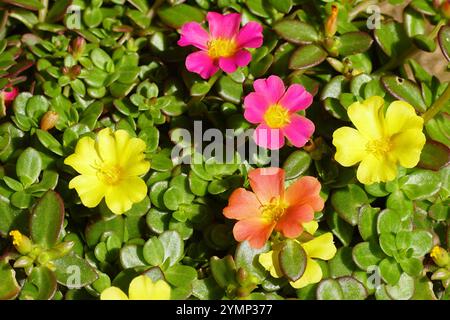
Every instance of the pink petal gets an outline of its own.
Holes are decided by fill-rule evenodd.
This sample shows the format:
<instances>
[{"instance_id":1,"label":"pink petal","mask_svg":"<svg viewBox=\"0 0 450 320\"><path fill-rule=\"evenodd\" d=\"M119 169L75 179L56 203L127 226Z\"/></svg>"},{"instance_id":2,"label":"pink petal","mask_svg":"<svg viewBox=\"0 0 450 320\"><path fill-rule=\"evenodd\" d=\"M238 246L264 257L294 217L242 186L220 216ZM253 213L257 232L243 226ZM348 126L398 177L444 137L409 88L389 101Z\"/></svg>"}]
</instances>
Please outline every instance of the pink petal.
<instances>
[{"instance_id":1,"label":"pink petal","mask_svg":"<svg viewBox=\"0 0 450 320\"><path fill-rule=\"evenodd\" d=\"M284 134L293 145L297 147L301 147L305 145L308 140L309 140L315 129L313 122L306 118L302 116L295 114L291 115L290 123L285 127L282 130Z\"/></svg>"},{"instance_id":2,"label":"pink petal","mask_svg":"<svg viewBox=\"0 0 450 320\"><path fill-rule=\"evenodd\" d=\"M261 204L254 193L246 190L243 188L237 188L231 195L228 202L228 206L224 208L223 212L224 216L230 219L235 219L240 220L260 216L261 214L260 210Z\"/></svg>"},{"instance_id":3,"label":"pink petal","mask_svg":"<svg viewBox=\"0 0 450 320\"><path fill-rule=\"evenodd\" d=\"M321 185L319 181L315 178L310 176L305 176L300 178L295 182L288 187L285 194L285 200L291 205L303 205L307 204L315 211L321 211L324 206L324 201L320 195Z\"/></svg>"},{"instance_id":4,"label":"pink petal","mask_svg":"<svg viewBox=\"0 0 450 320\"><path fill-rule=\"evenodd\" d=\"M245 97L244 102L244 109L245 107L244 115L245 119L251 123L260 123L263 121L263 117L266 111L269 106L268 102L265 97L258 93L252 92Z\"/></svg>"},{"instance_id":5,"label":"pink petal","mask_svg":"<svg viewBox=\"0 0 450 320\"><path fill-rule=\"evenodd\" d=\"M261 123L256 129L253 136L256 144L259 146L272 150L277 150L281 148L285 143L283 134L282 130L278 129L273 129L269 127L265 124Z\"/></svg>"},{"instance_id":6,"label":"pink petal","mask_svg":"<svg viewBox=\"0 0 450 320\"><path fill-rule=\"evenodd\" d=\"M216 73L219 69L214 63L214 61L210 58L206 52L202 51L191 53L191 54L187 56L186 61L186 67L188 71L198 73L203 79L207 79Z\"/></svg>"},{"instance_id":7,"label":"pink petal","mask_svg":"<svg viewBox=\"0 0 450 320\"><path fill-rule=\"evenodd\" d=\"M292 84L288 89L284 95L279 102L280 105L293 112L297 112L297 111L306 109L310 106L313 100L313 96L308 92L306 91L304 87L298 84Z\"/></svg>"},{"instance_id":8,"label":"pink petal","mask_svg":"<svg viewBox=\"0 0 450 320\"><path fill-rule=\"evenodd\" d=\"M234 56L227 58L223 58L222 56L219 60L219 67L224 71L228 73L232 73L239 67L245 66L250 62L252 57L250 53L246 50L240 50Z\"/></svg>"},{"instance_id":9,"label":"pink petal","mask_svg":"<svg viewBox=\"0 0 450 320\"><path fill-rule=\"evenodd\" d=\"M185 23L182 27L181 32L181 36L177 43L181 46L187 46L192 45L200 49L207 50L207 42L209 38L207 31L205 31L199 23L195 22Z\"/></svg>"},{"instance_id":10,"label":"pink petal","mask_svg":"<svg viewBox=\"0 0 450 320\"><path fill-rule=\"evenodd\" d=\"M285 91L285 87L283 81L277 76L272 75L266 79L259 79L254 82L254 87L255 91L265 96L270 104L276 104L280 100L283 95Z\"/></svg>"},{"instance_id":11,"label":"pink petal","mask_svg":"<svg viewBox=\"0 0 450 320\"><path fill-rule=\"evenodd\" d=\"M214 12L209 12L207 15L207 21L208 19L210 33L213 38L225 38L227 39L235 37L238 33L241 19L241 15L237 13L233 13L224 15Z\"/></svg>"},{"instance_id":12,"label":"pink petal","mask_svg":"<svg viewBox=\"0 0 450 320\"><path fill-rule=\"evenodd\" d=\"M285 237L292 238L297 238L301 234L303 230L302 223L310 222L314 217L314 212L312 208L308 205L303 205L299 206L292 206L287 209L285 213L277 223L274 229L281 232Z\"/></svg>"},{"instance_id":13,"label":"pink petal","mask_svg":"<svg viewBox=\"0 0 450 320\"><path fill-rule=\"evenodd\" d=\"M245 240L249 241L250 246L256 249L262 248L269 238L272 232L274 227L274 223L267 223L264 219L260 218L252 218L239 221L235 224L233 229L233 233L236 240L240 242L245 241Z\"/></svg>"},{"instance_id":14,"label":"pink petal","mask_svg":"<svg viewBox=\"0 0 450 320\"><path fill-rule=\"evenodd\" d=\"M263 28L260 23L254 22L248 22L239 32L237 39L237 43L240 48L259 48L263 43L263 33L262 35Z\"/></svg>"},{"instance_id":15,"label":"pink petal","mask_svg":"<svg viewBox=\"0 0 450 320\"><path fill-rule=\"evenodd\" d=\"M284 197L284 170L276 167L270 167L268 168L260 168L252 170L249 172L248 176L251 187L259 201L263 204L270 202L274 198Z\"/></svg>"}]
</instances>

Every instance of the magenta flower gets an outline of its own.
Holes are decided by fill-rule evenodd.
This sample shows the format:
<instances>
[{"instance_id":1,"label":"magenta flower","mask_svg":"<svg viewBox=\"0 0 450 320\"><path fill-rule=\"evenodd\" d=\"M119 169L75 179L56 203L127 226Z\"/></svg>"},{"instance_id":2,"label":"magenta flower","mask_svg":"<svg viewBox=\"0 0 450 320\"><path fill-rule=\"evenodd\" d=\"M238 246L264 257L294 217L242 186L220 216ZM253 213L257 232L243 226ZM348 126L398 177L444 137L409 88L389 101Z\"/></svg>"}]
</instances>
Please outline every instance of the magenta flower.
<instances>
[{"instance_id":1,"label":"magenta flower","mask_svg":"<svg viewBox=\"0 0 450 320\"><path fill-rule=\"evenodd\" d=\"M181 37L177 44L181 46L186 46L193 45L201 50L187 56L186 61L186 68L191 72L197 73L204 79L208 79L217 72L219 68L228 73L234 72L238 67L242 67L248 65L252 58L250 52L244 48L257 48L261 46L263 42L262 27L258 22L249 22L240 30L241 15L236 13L227 14L223 15L215 12L208 12L207 17L209 28L209 34L198 22L191 22L184 24L181 30Z\"/></svg>"},{"instance_id":2,"label":"magenta flower","mask_svg":"<svg viewBox=\"0 0 450 320\"><path fill-rule=\"evenodd\" d=\"M286 90L283 81L277 76L272 76L266 79L258 79L253 84L255 91L246 96L244 102L245 111L244 116L249 123L258 124L254 134L254 139L257 145L273 150L281 148L285 143L284 135L295 147L301 147L305 145L313 133L315 128L313 122L295 112L304 110L311 105L313 98L311 94L306 91L304 87L298 84L293 84Z\"/></svg>"},{"instance_id":3,"label":"magenta flower","mask_svg":"<svg viewBox=\"0 0 450 320\"><path fill-rule=\"evenodd\" d=\"M9 87L6 87L2 90L0 92L1 95L3 95L3 99L6 105L8 105L16 98L19 93L19 90L15 87L11 86L7 86Z\"/></svg>"}]
</instances>

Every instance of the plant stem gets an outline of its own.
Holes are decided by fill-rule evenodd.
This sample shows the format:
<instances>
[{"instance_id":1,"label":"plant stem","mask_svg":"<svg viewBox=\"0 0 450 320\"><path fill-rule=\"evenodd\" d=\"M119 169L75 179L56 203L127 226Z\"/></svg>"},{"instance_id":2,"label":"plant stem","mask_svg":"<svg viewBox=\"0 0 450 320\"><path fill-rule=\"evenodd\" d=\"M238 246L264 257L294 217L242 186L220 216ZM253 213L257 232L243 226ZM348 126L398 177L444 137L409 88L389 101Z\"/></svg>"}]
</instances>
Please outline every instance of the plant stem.
<instances>
[{"instance_id":1,"label":"plant stem","mask_svg":"<svg viewBox=\"0 0 450 320\"><path fill-rule=\"evenodd\" d=\"M41 22L45 22L47 13L48 11L48 0L41 0L41 2L44 7L43 9L39 10L38 15L40 23Z\"/></svg>"},{"instance_id":2,"label":"plant stem","mask_svg":"<svg viewBox=\"0 0 450 320\"><path fill-rule=\"evenodd\" d=\"M424 120L424 124L425 123L431 119L443 109L449 101L450 99L450 84L449 84L444 92L422 116Z\"/></svg>"},{"instance_id":3,"label":"plant stem","mask_svg":"<svg viewBox=\"0 0 450 320\"><path fill-rule=\"evenodd\" d=\"M147 16L150 20L150 22L153 18L157 10L165 1L166 0L155 0L154 4L152 6L149 11L148 10Z\"/></svg>"},{"instance_id":4,"label":"plant stem","mask_svg":"<svg viewBox=\"0 0 450 320\"><path fill-rule=\"evenodd\" d=\"M209 89L210 90L218 79L219 79L223 72L220 70L210 78L207 83L208 83ZM204 94L199 96L194 96L188 101L187 106L189 107L194 103L202 101L205 96L209 91Z\"/></svg>"},{"instance_id":5,"label":"plant stem","mask_svg":"<svg viewBox=\"0 0 450 320\"><path fill-rule=\"evenodd\" d=\"M378 0L368 0L361 3L356 6L348 13L348 17L349 21L352 21L357 15L363 11L365 11L369 6L374 5L378 3Z\"/></svg>"}]
</instances>

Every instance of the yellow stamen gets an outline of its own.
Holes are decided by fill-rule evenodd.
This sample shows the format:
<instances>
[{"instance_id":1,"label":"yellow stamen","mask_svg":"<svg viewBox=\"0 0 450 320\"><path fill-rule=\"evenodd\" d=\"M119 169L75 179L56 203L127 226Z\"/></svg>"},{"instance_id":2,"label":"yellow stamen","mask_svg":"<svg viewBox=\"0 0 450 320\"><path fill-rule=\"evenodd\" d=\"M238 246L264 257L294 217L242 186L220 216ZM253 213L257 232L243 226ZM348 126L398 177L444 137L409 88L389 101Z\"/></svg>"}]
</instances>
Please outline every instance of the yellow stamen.
<instances>
[{"instance_id":1,"label":"yellow stamen","mask_svg":"<svg viewBox=\"0 0 450 320\"><path fill-rule=\"evenodd\" d=\"M97 177L104 183L108 185L114 185L118 183L121 179L121 169L119 166L107 164L108 163L102 163L101 165L94 167L97 171Z\"/></svg>"},{"instance_id":2,"label":"yellow stamen","mask_svg":"<svg viewBox=\"0 0 450 320\"><path fill-rule=\"evenodd\" d=\"M380 158L384 157L387 153L389 153L392 147L392 145L389 138L386 139L374 140L369 141L366 145L366 151L369 153L373 154L375 157Z\"/></svg>"},{"instance_id":3,"label":"yellow stamen","mask_svg":"<svg viewBox=\"0 0 450 320\"><path fill-rule=\"evenodd\" d=\"M288 207L288 204L280 198L279 197L271 200L271 202L262 206L262 214L263 218L271 222L277 222L283 216L285 212Z\"/></svg>"},{"instance_id":4,"label":"yellow stamen","mask_svg":"<svg viewBox=\"0 0 450 320\"><path fill-rule=\"evenodd\" d=\"M275 104L268 108L264 115L264 119L267 125L271 128L281 128L285 126L290 123L290 118L289 111L281 105Z\"/></svg>"},{"instance_id":5,"label":"yellow stamen","mask_svg":"<svg viewBox=\"0 0 450 320\"><path fill-rule=\"evenodd\" d=\"M211 39L207 44L208 50L208 55L213 59L217 59L223 57L223 58L227 58L233 56L236 52L238 48L235 39L231 38L232 39L216 38L215 39Z\"/></svg>"},{"instance_id":6,"label":"yellow stamen","mask_svg":"<svg viewBox=\"0 0 450 320\"><path fill-rule=\"evenodd\" d=\"M23 235L17 230L12 230L9 234L13 239L13 245L17 247L18 246L20 246L23 240Z\"/></svg>"}]
</instances>

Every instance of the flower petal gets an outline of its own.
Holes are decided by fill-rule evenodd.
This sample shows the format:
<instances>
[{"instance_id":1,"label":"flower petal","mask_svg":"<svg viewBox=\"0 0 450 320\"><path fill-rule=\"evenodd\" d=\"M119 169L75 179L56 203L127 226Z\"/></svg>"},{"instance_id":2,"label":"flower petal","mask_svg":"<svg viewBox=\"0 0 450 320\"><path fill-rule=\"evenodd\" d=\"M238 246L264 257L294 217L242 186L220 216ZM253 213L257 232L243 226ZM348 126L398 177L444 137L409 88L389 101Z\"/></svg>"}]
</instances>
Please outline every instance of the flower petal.
<instances>
[{"instance_id":1,"label":"flower petal","mask_svg":"<svg viewBox=\"0 0 450 320\"><path fill-rule=\"evenodd\" d=\"M367 154L365 158L361 162L357 170L357 179L362 183L368 185L378 182L385 182L389 181L394 180L397 174L397 167L395 163L385 158L381 159L376 158L373 154Z\"/></svg>"},{"instance_id":2,"label":"flower petal","mask_svg":"<svg viewBox=\"0 0 450 320\"><path fill-rule=\"evenodd\" d=\"M237 13L226 14L224 15L214 12L208 12L207 17L206 17L208 21L210 33L213 38L223 38L227 39L235 37L238 33L241 20L241 15Z\"/></svg>"},{"instance_id":3,"label":"flower petal","mask_svg":"<svg viewBox=\"0 0 450 320\"><path fill-rule=\"evenodd\" d=\"M290 123L281 130L284 134L293 145L297 147L303 147L310 138L314 132L315 128L314 123L308 119L302 116L296 114L292 114L290 119Z\"/></svg>"},{"instance_id":4,"label":"flower petal","mask_svg":"<svg viewBox=\"0 0 450 320\"><path fill-rule=\"evenodd\" d=\"M380 139L383 137L384 129L384 122L383 109L384 101L382 97L377 96L373 96L361 102L355 102L349 106L347 112L349 117L352 122L364 137L368 139Z\"/></svg>"},{"instance_id":5,"label":"flower petal","mask_svg":"<svg viewBox=\"0 0 450 320\"><path fill-rule=\"evenodd\" d=\"M389 106L386 112L386 130L388 135L391 136L406 130L415 129L422 132L423 124L423 118L417 115L414 108L406 102L402 101L393 101Z\"/></svg>"},{"instance_id":6,"label":"flower petal","mask_svg":"<svg viewBox=\"0 0 450 320\"><path fill-rule=\"evenodd\" d=\"M230 219L234 219L239 220L260 216L261 214L260 209L259 209L261 205L256 196L253 192L248 191L243 188L239 188L234 190L230 197L228 201L228 206L224 208L223 212L224 216Z\"/></svg>"},{"instance_id":7,"label":"flower petal","mask_svg":"<svg viewBox=\"0 0 450 320\"><path fill-rule=\"evenodd\" d=\"M244 102L244 110L245 108L244 115L245 119L251 123L262 123L264 115L266 111L269 106L268 102L263 95L255 92L252 92L245 97Z\"/></svg>"},{"instance_id":8,"label":"flower petal","mask_svg":"<svg viewBox=\"0 0 450 320\"><path fill-rule=\"evenodd\" d=\"M272 250L270 251L265 253L261 253L258 258L258 262L268 271L269 271L271 276L275 278L279 278L283 276L283 273L280 267L278 259L279 255L279 251L276 251Z\"/></svg>"},{"instance_id":9,"label":"flower petal","mask_svg":"<svg viewBox=\"0 0 450 320\"><path fill-rule=\"evenodd\" d=\"M299 205L297 206L289 206L284 214L277 223L275 227L275 230L282 232L283 235L288 238L295 238L299 236L303 232L303 228L302 224L309 221L313 220L314 216L314 212L310 205Z\"/></svg>"},{"instance_id":10,"label":"flower petal","mask_svg":"<svg viewBox=\"0 0 450 320\"><path fill-rule=\"evenodd\" d=\"M366 149L367 139L357 130L353 128L347 127L342 127L334 131L333 136L333 144L336 148L335 159L340 165L347 167L351 166L361 161L366 155Z\"/></svg>"},{"instance_id":11,"label":"flower petal","mask_svg":"<svg viewBox=\"0 0 450 320\"><path fill-rule=\"evenodd\" d=\"M336 247L333 240L333 235L330 231L326 233L321 235L317 237L312 240L302 244L302 246L310 258L318 258L324 260L329 260L333 258L336 253Z\"/></svg>"},{"instance_id":12,"label":"flower petal","mask_svg":"<svg viewBox=\"0 0 450 320\"><path fill-rule=\"evenodd\" d=\"M318 283L322 278L322 270L320 266L317 262L310 258L308 258L305 270L301 278L294 282L290 282L291 286L294 288L299 289L305 287L310 284Z\"/></svg>"},{"instance_id":13,"label":"flower petal","mask_svg":"<svg viewBox=\"0 0 450 320\"><path fill-rule=\"evenodd\" d=\"M238 67L242 67L248 65L249 61L250 62L252 57L250 53L246 50L241 50L237 52L234 56L226 58L223 57L219 58L219 67L224 71L228 73L232 73L235 72Z\"/></svg>"},{"instance_id":14,"label":"flower petal","mask_svg":"<svg viewBox=\"0 0 450 320\"><path fill-rule=\"evenodd\" d=\"M106 128L99 131L97 135L96 148L100 157L103 162L114 164L118 164L118 152L116 152L116 144L113 133L110 128Z\"/></svg>"},{"instance_id":15,"label":"flower petal","mask_svg":"<svg viewBox=\"0 0 450 320\"><path fill-rule=\"evenodd\" d=\"M195 22L188 22L183 25L181 29L181 36L177 43L180 46L187 46L192 45L200 49L205 50L207 49L207 43L209 39L209 35L207 31L203 29L203 28L199 23Z\"/></svg>"},{"instance_id":16,"label":"flower petal","mask_svg":"<svg viewBox=\"0 0 450 320\"><path fill-rule=\"evenodd\" d=\"M204 79L209 79L213 75L220 69L215 65L213 60L208 56L207 52L201 51L191 53L191 54L187 56L186 61L186 67L188 71L196 73L200 75Z\"/></svg>"},{"instance_id":17,"label":"flower petal","mask_svg":"<svg viewBox=\"0 0 450 320\"><path fill-rule=\"evenodd\" d=\"M259 48L263 43L263 28L261 24L257 22L251 22L247 23L239 32L237 39L237 43L240 48Z\"/></svg>"},{"instance_id":18,"label":"flower petal","mask_svg":"<svg viewBox=\"0 0 450 320\"><path fill-rule=\"evenodd\" d=\"M272 150L277 150L284 146L285 141L284 136L281 129L275 129L268 127L265 123L261 123L256 129L253 136L255 143L259 146Z\"/></svg>"},{"instance_id":19,"label":"flower petal","mask_svg":"<svg viewBox=\"0 0 450 320\"><path fill-rule=\"evenodd\" d=\"M102 291L100 298L102 300L128 300L128 298L126 294L120 289L116 287L110 287Z\"/></svg>"},{"instance_id":20,"label":"flower petal","mask_svg":"<svg viewBox=\"0 0 450 320\"><path fill-rule=\"evenodd\" d=\"M132 205L143 200L147 193L147 186L144 181L140 178L136 177L129 177L123 180L122 180L116 185L109 187L105 195L105 200L108 207L113 213L117 214L121 214L131 209Z\"/></svg>"},{"instance_id":21,"label":"flower petal","mask_svg":"<svg viewBox=\"0 0 450 320\"><path fill-rule=\"evenodd\" d=\"M82 174L91 175L96 175L96 168L101 162L96 149L95 148L95 142L92 138L88 137L82 137L78 142L76 146L75 151L72 155L68 156L64 161L65 164L70 166L78 172Z\"/></svg>"},{"instance_id":22,"label":"flower petal","mask_svg":"<svg viewBox=\"0 0 450 320\"><path fill-rule=\"evenodd\" d=\"M158 280L155 284L149 276L142 275L133 279L130 284L129 289L129 296L131 300L166 300L170 299L170 286L163 280Z\"/></svg>"},{"instance_id":23,"label":"flower petal","mask_svg":"<svg viewBox=\"0 0 450 320\"><path fill-rule=\"evenodd\" d=\"M285 200L291 205L309 205L313 210L317 212L322 210L324 206L324 201L320 195L321 185L319 181L315 178L310 176L305 176L300 178L295 182L288 187L285 194Z\"/></svg>"},{"instance_id":24,"label":"flower petal","mask_svg":"<svg viewBox=\"0 0 450 320\"><path fill-rule=\"evenodd\" d=\"M69 183L69 188L76 190L84 206L91 208L96 207L100 202L105 195L107 188L96 176L86 175L78 175L72 179Z\"/></svg>"},{"instance_id":25,"label":"flower petal","mask_svg":"<svg viewBox=\"0 0 450 320\"><path fill-rule=\"evenodd\" d=\"M251 218L238 221L235 225L233 229L233 233L236 241L241 242L247 240L252 248L258 249L264 246L271 234L273 229L274 225L273 223L269 223L265 220L261 218Z\"/></svg>"},{"instance_id":26,"label":"flower petal","mask_svg":"<svg viewBox=\"0 0 450 320\"><path fill-rule=\"evenodd\" d=\"M135 176L139 176L147 173L150 168L150 163L145 160L145 156L144 152L146 148L146 143L142 139L138 138L130 138L123 149L117 149L119 154L119 163L122 169L125 177Z\"/></svg>"},{"instance_id":27,"label":"flower petal","mask_svg":"<svg viewBox=\"0 0 450 320\"><path fill-rule=\"evenodd\" d=\"M249 181L252 189L256 195L261 204L265 204L269 202L274 198L283 197L284 193L284 170L279 168L273 167L268 168L260 168L252 170L248 174Z\"/></svg>"},{"instance_id":28,"label":"flower petal","mask_svg":"<svg viewBox=\"0 0 450 320\"><path fill-rule=\"evenodd\" d=\"M306 91L304 87L298 84L292 84L287 90L281 99L280 98L279 104L292 112L296 112L300 110L304 110L310 106L313 100L313 96L307 91Z\"/></svg>"},{"instance_id":29,"label":"flower petal","mask_svg":"<svg viewBox=\"0 0 450 320\"><path fill-rule=\"evenodd\" d=\"M269 105L278 103L281 98L285 92L285 87L283 82L280 77L272 75L266 79L261 79L255 80L253 85L256 92L264 96L268 101Z\"/></svg>"},{"instance_id":30,"label":"flower petal","mask_svg":"<svg viewBox=\"0 0 450 320\"><path fill-rule=\"evenodd\" d=\"M391 154L399 161L400 165L406 168L412 168L416 166L420 159L421 152L426 141L426 137L422 132L422 130L414 129L410 129L399 133L397 135L393 136L391 140L392 148Z\"/></svg>"},{"instance_id":31,"label":"flower petal","mask_svg":"<svg viewBox=\"0 0 450 320\"><path fill-rule=\"evenodd\" d=\"M304 223L302 225L305 231L312 235L317 231L318 227L318 222L314 220L312 220L312 221Z\"/></svg>"}]
</instances>

